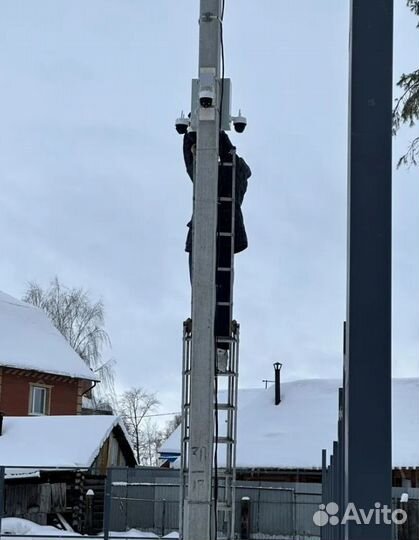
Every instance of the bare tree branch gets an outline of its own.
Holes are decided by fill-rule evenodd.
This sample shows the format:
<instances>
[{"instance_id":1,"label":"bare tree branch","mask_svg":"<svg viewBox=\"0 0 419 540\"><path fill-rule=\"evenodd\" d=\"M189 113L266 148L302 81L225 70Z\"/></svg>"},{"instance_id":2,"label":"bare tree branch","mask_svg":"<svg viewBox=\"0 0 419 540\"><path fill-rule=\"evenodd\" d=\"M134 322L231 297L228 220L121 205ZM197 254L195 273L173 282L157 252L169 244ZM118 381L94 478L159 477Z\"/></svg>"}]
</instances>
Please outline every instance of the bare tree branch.
<instances>
[{"instance_id":1,"label":"bare tree branch","mask_svg":"<svg viewBox=\"0 0 419 540\"><path fill-rule=\"evenodd\" d=\"M119 404L118 411L122 418L131 437L138 464L155 465L157 462L157 440L160 440L160 434L156 426L149 421L146 417L149 413L154 411L159 404L159 402L155 394L147 392L140 387L134 387L123 393L119 400ZM150 448L150 444L155 447L154 455Z\"/></svg>"},{"instance_id":2,"label":"bare tree branch","mask_svg":"<svg viewBox=\"0 0 419 540\"><path fill-rule=\"evenodd\" d=\"M114 377L112 361L102 361L102 353L103 347L110 344L110 339L104 328L104 307L102 301L93 302L89 297L88 293L81 288L67 288L60 283L56 276L51 282L48 288L44 289L35 282L30 282L22 299L44 310L54 325L66 339L70 345L92 370L96 372L101 379L104 390L99 392L103 397L107 392L113 400L113 383Z\"/></svg>"}]
</instances>

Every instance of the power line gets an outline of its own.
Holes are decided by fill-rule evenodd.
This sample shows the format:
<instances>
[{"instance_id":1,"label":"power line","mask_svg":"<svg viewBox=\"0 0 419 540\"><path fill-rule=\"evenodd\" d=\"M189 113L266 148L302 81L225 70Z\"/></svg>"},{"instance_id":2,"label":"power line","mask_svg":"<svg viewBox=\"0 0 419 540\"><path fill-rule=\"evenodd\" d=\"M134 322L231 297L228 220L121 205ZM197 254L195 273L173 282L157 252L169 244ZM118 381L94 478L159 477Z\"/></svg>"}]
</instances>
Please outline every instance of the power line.
<instances>
[{"instance_id":1,"label":"power line","mask_svg":"<svg viewBox=\"0 0 419 540\"><path fill-rule=\"evenodd\" d=\"M182 413L178 411L177 412L159 413L154 414L144 415L144 418L150 417L167 416L179 415Z\"/></svg>"}]
</instances>

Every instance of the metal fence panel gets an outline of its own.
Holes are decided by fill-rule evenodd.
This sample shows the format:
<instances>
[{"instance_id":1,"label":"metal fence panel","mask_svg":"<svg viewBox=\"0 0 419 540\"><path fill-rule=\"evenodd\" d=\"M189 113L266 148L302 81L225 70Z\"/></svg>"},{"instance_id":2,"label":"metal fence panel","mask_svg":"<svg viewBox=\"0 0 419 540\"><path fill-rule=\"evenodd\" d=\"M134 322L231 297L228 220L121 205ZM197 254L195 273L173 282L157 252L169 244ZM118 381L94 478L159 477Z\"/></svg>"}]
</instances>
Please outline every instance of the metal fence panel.
<instances>
[{"instance_id":1,"label":"metal fence panel","mask_svg":"<svg viewBox=\"0 0 419 540\"><path fill-rule=\"evenodd\" d=\"M179 501L180 491L179 484L174 482L173 476L171 477L166 477L156 478L156 483L161 485L157 485L155 488L156 506L155 504L156 526L158 531L163 536L169 532L179 530Z\"/></svg>"},{"instance_id":2,"label":"metal fence panel","mask_svg":"<svg viewBox=\"0 0 419 540\"><path fill-rule=\"evenodd\" d=\"M240 517L240 502L243 496L250 498L250 524L251 538L258 534L258 538L269 537L293 536L295 532L294 493L292 490L255 486L255 482L241 482L236 489L236 515ZM236 519L236 532L240 533L240 520Z\"/></svg>"},{"instance_id":3,"label":"metal fence panel","mask_svg":"<svg viewBox=\"0 0 419 540\"><path fill-rule=\"evenodd\" d=\"M320 537L320 528L314 524L313 519L315 512L319 509L319 505L321 502L321 494L311 493L313 494L296 493L295 508L297 528L296 529L298 536L311 538L312 537Z\"/></svg>"},{"instance_id":4,"label":"metal fence panel","mask_svg":"<svg viewBox=\"0 0 419 540\"><path fill-rule=\"evenodd\" d=\"M242 497L250 497L250 531L252 539L270 538L274 539L293 538L298 539L320 537L320 532L313 522L313 515L321 501L321 486L309 484L281 484L273 482L240 481L236 490L236 534L240 535L240 502ZM145 531L152 531L160 535L179 529L179 472L175 470L138 468L136 469L116 469L114 474L113 503L111 526L112 530L122 531L133 528Z\"/></svg>"}]
</instances>

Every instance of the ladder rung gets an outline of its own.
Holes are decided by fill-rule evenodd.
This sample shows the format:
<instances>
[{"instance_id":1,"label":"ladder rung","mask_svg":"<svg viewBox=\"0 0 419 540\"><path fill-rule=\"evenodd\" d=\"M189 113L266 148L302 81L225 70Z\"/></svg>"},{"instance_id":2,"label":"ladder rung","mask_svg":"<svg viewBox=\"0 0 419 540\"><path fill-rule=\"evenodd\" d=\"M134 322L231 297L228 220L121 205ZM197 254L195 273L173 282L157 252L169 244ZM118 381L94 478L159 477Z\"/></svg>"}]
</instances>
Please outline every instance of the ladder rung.
<instances>
[{"instance_id":1,"label":"ladder rung","mask_svg":"<svg viewBox=\"0 0 419 540\"><path fill-rule=\"evenodd\" d=\"M224 272L231 272L231 268L229 267L219 267L218 266L217 271Z\"/></svg>"},{"instance_id":2,"label":"ladder rung","mask_svg":"<svg viewBox=\"0 0 419 540\"><path fill-rule=\"evenodd\" d=\"M229 232L219 232L218 235L222 237L232 237L233 235L233 233Z\"/></svg>"},{"instance_id":3,"label":"ladder rung","mask_svg":"<svg viewBox=\"0 0 419 540\"><path fill-rule=\"evenodd\" d=\"M217 377L223 376L230 377L235 377L237 376L236 372L230 371L220 371L216 373Z\"/></svg>"},{"instance_id":4,"label":"ladder rung","mask_svg":"<svg viewBox=\"0 0 419 540\"><path fill-rule=\"evenodd\" d=\"M220 306L230 306L231 304L231 302L217 302L217 305Z\"/></svg>"},{"instance_id":5,"label":"ladder rung","mask_svg":"<svg viewBox=\"0 0 419 540\"><path fill-rule=\"evenodd\" d=\"M231 505L226 503L222 503L218 502L217 505L217 509L220 510L228 512L232 511L232 507Z\"/></svg>"},{"instance_id":6,"label":"ladder rung","mask_svg":"<svg viewBox=\"0 0 419 540\"><path fill-rule=\"evenodd\" d=\"M217 409L220 410L234 410L235 408L235 406L227 403L218 403L216 406Z\"/></svg>"},{"instance_id":7,"label":"ladder rung","mask_svg":"<svg viewBox=\"0 0 419 540\"><path fill-rule=\"evenodd\" d=\"M226 478L230 479L233 475L233 472L229 469L218 468L217 471L217 477L220 479Z\"/></svg>"},{"instance_id":8,"label":"ladder rung","mask_svg":"<svg viewBox=\"0 0 419 540\"><path fill-rule=\"evenodd\" d=\"M222 202L233 202L233 198L231 197L219 197L219 201Z\"/></svg>"},{"instance_id":9,"label":"ladder rung","mask_svg":"<svg viewBox=\"0 0 419 540\"><path fill-rule=\"evenodd\" d=\"M220 164L221 166L232 167L233 165L233 163L231 162L221 162Z\"/></svg>"},{"instance_id":10,"label":"ladder rung","mask_svg":"<svg viewBox=\"0 0 419 540\"><path fill-rule=\"evenodd\" d=\"M234 444L234 440L228 437L219 437L213 442L215 442L223 444Z\"/></svg>"}]
</instances>

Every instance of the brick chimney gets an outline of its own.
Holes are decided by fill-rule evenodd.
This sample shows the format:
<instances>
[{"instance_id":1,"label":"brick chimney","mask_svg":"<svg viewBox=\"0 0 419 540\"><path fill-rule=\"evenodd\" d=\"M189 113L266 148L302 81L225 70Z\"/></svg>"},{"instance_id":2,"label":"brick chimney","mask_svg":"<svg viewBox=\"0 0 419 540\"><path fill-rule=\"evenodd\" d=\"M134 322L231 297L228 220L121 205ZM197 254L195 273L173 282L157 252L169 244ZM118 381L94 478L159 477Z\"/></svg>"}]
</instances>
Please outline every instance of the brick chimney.
<instances>
[{"instance_id":1,"label":"brick chimney","mask_svg":"<svg viewBox=\"0 0 419 540\"><path fill-rule=\"evenodd\" d=\"M282 363L276 362L272 365L274 366L275 374L275 405L277 405L281 402L280 373L282 367Z\"/></svg>"}]
</instances>

